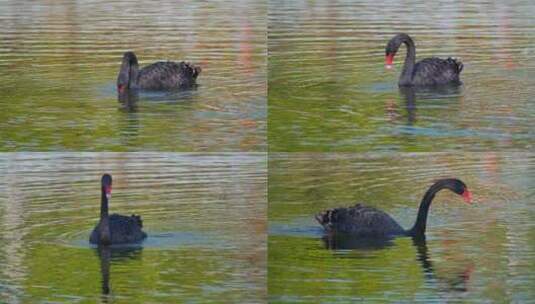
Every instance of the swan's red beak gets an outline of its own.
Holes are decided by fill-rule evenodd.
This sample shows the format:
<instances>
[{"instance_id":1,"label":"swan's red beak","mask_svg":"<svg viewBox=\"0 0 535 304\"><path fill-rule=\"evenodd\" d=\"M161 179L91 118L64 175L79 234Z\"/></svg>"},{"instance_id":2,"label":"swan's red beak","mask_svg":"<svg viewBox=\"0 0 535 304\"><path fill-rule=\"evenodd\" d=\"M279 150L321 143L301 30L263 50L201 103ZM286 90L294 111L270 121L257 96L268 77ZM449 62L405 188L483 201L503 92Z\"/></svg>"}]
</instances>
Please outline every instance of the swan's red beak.
<instances>
[{"instance_id":1,"label":"swan's red beak","mask_svg":"<svg viewBox=\"0 0 535 304\"><path fill-rule=\"evenodd\" d=\"M385 68L390 69L394 66L393 65L394 54L388 54L387 56L386 54L385 61Z\"/></svg>"},{"instance_id":2,"label":"swan's red beak","mask_svg":"<svg viewBox=\"0 0 535 304\"><path fill-rule=\"evenodd\" d=\"M111 194L112 188L111 186L105 186L105 193L107 198L109 199L111 198Z\"/></svg>"},{"instance_id":3,"label":"swan's red beak","mask_svg":"<svg viewBox=\"0 0 535 304\"><path fill-rule=\"evenodd\" d=\"M463 198L464 199L466 203L472 203L472 193L468 190L466 188L462 194Z\"/></svg>"},{"instance_id":4,"label":"swan's red beak","mask_svg":"<svg viewBox=\"0 0 535 304\"><path fill-rule=\"evenodd\" d=\"M123 93L125 91L125 87L127 86L119 84L118 86L117 84L118 91L119 93Z\"/></svg>"}]
</instances>

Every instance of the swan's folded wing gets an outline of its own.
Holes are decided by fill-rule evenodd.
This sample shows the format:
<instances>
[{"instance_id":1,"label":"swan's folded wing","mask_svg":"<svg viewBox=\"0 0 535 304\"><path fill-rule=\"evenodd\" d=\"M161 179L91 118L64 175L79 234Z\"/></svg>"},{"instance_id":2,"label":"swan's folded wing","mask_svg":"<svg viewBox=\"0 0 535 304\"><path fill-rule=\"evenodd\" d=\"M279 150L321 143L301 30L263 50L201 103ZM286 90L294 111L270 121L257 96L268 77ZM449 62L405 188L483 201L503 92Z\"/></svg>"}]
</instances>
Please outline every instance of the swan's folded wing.
<instances>
[{"instance_id":1,"label":"swan's folded wing","mask_svg":"<svg viewBox=\"0 0 535 304\"><path fill-rule=\"evenodd\" d=\"M332 232L362 236L384 236L402 234L404 233L404 229L387 214L381 210L374 208L358 204L353 207L329 209L317 215L316 218L320 223L328 232Z\"/></svg>"},{"instance_id":2,"label":"swan's folded wing","mask_svg":"<svg viewBox=\"0 0 535 304\"><path fill-rule=\"evenodd\" d=\"M413 77L413 82L422 85L437 85L453 83L459 83L460 81L459 75L463 67L463 64L454 59L450 58L445 60L439 58L434 57L430 58L427 58L420 61L415 65Z\"/></svg>"},{"instance_id":3,"label":"swan's folded wing","mask_svg":"<svg viewBox=\"0 0 535 304\"><path fill-rule=\"evenodd\" d=\"M195 86L196 79L201 72L201 68L186 62L175 63L177 62L166 61L168 62L157 62L145 67L139 71L138 80L138 86L143 89L148 89L159 90L166 89L187 88Z\"/></svg>"},{"instance_id":4,"label":"swan's folded wing","mask_svg":"<svg viewBox=\"0 0 535 304\"><path fill-rule=\"evenodd\" d=\"M136 217L119 215L120 214L111 214L110 217L110 230L112 239L112 243L118 244L119 243L132 243L137 242L143 239L146 235L142 230L138 220Z\"/></svg>"},{"instance_id":5,"label":"swan's folded wing","mask_svg":"<svg viewBox=\"0 0 535 304\"><path fill-rule=\"evenodd\" d=\"M343 207L339 208L328 209L320 213L315 216L317 221L328 231L349 232L355 225L359 225L364 220L366 211L370 207L366 207L358 203L356 206L348 208Z\"/></svg>"},{"instance_id":6,"label":"swan's folded wing","mask_svg":"<svg viewBox=\"0 0 535 304\"><path fill-rule=\"evenodd\" d=\"M196 79L201 72L201 68L199 66L195 66L195 65L185 61L179 63L180 73L184 76L182 77L187 77L191 78Z\"/></svg>"}]
</instances>

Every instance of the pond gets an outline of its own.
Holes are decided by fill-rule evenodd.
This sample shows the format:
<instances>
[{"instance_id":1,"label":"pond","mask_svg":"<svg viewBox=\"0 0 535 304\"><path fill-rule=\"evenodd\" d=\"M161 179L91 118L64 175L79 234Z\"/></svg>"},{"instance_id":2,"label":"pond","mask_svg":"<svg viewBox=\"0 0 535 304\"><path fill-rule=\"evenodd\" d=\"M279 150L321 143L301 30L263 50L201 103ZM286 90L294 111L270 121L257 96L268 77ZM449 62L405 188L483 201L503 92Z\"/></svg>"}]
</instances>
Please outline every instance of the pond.
<instances>
[{"instance_id":1,"label":"pond","mask_svg":"<svg viewBox=\"0 0 535 304\"><path fill-rule=\"evenodd\" d=\"M269 132L269 151L346 151L350 152L385 151L445 151L458 149L476 151L530 149L535 141L535 104L532 99L535 94L535 22L533 18L535 7L526 1L443 1L437 6L421 0L377 2L371 0L357 1L283 1L271 0L268 18L269 82ZM399 92L397 83L405 55L405 46L401 47L392 70L385 70L385 45L398 32L409 33L415 41L417 60L432 56L460 58L465 65L460 77L464 84L456 90L442 90L427 92Z\"/></svg>"},{"instance_id":2,"label":"pond","mask_svg":"<svg viewBox=\"0 0 535 304\"><path fill-rule=\"evenodd\" d=\"M23 2L19 1L1 1L0 7L0 151L155 151L266 151L266 27L267 3L260 1L230 1L215 3L192 1L161 1L156 5L141 1L121 1L108 2L92 1ZM129 50L136 52L141 67L160 60L189 61L202 67L202 71L198 79L198 89L187 92L148 92L140 95L135 106L125 106L117 100L116 81L123 53Z\"/></svg>"},{"instance_id":3,"label":"pond","mask_svg":"<svg viewBox=\"0 0 535 304\"><path fill-rule=\"evenodd\" d=\"M373 303L494 302L527 302L535 296L532 286L535 279L535 242L533 205L535 201L533 182L535 175L535 155L524 153L395 153L354 154L320 153L269 153L269 187L268 292L271 303L354 303L360 300ZM410 228L415 219L420 200L433 181L445 177L456 177L464 181L473 195L474 204L465 204L461 197L446 190L439 192L432 204L427 223L426 242L420 242L404 237L382 242L365 241L352 239L334 240L327 238L313 216L324 209L351 206L358 202L381 209L389 214L405 228Z\"/></svg>"},{"instance_id":4,"label":"pond","mask_svg":"<svg viewBox=\"0 0 535 304\"><path fill-rule=\"evenodd\" d=\"M240 154L81 153L2 153L0 157L0 274L0 298L10 303L45 302L103 302L126 303L201 302L205 303L238 302L264 302L266 297L266 157L263 153ZM101 250L89 244L89 234L99 219L100 203L100 177L105 171L113 175L113 195L110 201L110 212L128 215L134 213L143 216L143 228L149 237L140 245L113 247Z\"/></svg>"}]
</instances>

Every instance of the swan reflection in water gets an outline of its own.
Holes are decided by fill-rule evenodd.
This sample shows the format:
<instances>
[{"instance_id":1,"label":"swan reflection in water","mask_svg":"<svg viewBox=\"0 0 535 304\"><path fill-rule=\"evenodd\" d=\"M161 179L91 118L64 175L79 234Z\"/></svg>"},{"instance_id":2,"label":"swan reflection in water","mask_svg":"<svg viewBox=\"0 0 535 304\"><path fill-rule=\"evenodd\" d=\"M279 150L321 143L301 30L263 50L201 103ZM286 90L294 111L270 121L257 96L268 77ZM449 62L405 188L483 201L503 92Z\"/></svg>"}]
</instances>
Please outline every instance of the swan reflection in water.
<instances>
[{"instance_id":1,"label":"swan reflection in water","mask_svg":"<svg viewBox=\"0 0 535 304\"><path fill-rule=\"evenodd\" d=\"M406 118L406 125L413 126L417 121L417 114L418 102L426 101L427 104L433 102L444 107L458 107L462 91L462 86L446 85L430 87L400 87L399 92L401 97L405 103L405 109L407 113ZM386 108L386 113L389 121L393 122L404 116L397 108L395 99L391 99L387 101ZM446 104L444 102L451 103L451 105Z\"/></svg>"},{"instance_id":2,"label":"swan reflection in water","mask_svg":"<svg viewBox=\"0 0 535 304\"><path fill-rule=\"evenodd\" d=\"M120 105L120 110L133 113L137 112L138 108L138 103L139 97L138 90L124 90L119 92L118 93L118 101Z\"/></svg>"},{"instance_id":3,"label":"swan reflection in water","mask_svg":"<svg viewBox=\"0 0 535 304\"><path fill-rule=\"evenodd\" d=\"M155 110L150 108L150 104L165 104L172 108L165 110L173 111L175 107L178 111L186 113L175 106L179 103L190 103L194 101L196 86L187 90L163 92L141 92L136 89L128 89L118 92L117 98L121 114L119 119L118 132L122 146L129 146L139 144L140 134L142 134L143 126L146 117L144 112L149 112ZM141 107L145 104L149 104L146 108ZM183 115L189 115L187 113Z\"/></svg>"},{"instance_id":4,"label":"swan reflection in water","mask_svg":"<svg viewBox=\"0 0 535 304\"><path fill-rule=\"evenodd\" d=\"M475 268L473 263L469 263L462 272L457 273L452 277L438 277L430 257L426 240L424 236L423 238L412 238L412 242L417 254L416 258L420 262L426 281L430 283L438 283L444 289L448 291L457 291L462 292L467 291L471 275ZM322 241L326 249L331 250L349 250L370 251L386 249L395 245L394 238L357 238L349 236L327 234L322 237Z\"/></svg>"},{"instance_id":5,"label":"swan reflection in water","mask_svg":"<svg viewBox=\"0 0 535 304\"><path fill-rule=\"evenodd\" d=\"M144 101L156 103L166 103L171 104L176 103L193 101L193 97L199 85L195 85L187 89L185 89L170 91L141 91L137 89L125 89L118 92L118 102L120 106L120 110L129 113L133 113L138 112L140 95L141 92Z\"/></svg>"},{"instance_id":6,"label":"swan reflection in water","mask_svg":"<svg viewBox=\"0 0 535 304\"><path fill-rule=\"evenodd\" d=\"M129 246L123 245L121 246L98 246L95 250L98 256L100 261L101 281L101 292L103 296L103 300L107 303L107 296L111 294L110 274L110 270L112 262L115 264L130 260L140 260L143 247L139 246Z\"/></svg>"}]
</instances>

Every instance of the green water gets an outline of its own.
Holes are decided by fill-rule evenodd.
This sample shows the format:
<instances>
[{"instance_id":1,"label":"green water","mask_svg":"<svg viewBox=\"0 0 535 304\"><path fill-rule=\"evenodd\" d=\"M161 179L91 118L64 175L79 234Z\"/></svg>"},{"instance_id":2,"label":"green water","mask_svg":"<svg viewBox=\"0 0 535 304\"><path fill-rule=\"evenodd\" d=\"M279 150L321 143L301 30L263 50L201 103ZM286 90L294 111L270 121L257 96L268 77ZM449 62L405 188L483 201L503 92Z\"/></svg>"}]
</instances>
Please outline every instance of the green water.
<instances>
[{"instance_id":1,"label":"green water","mask_svg":"<svg viewBox=\"0 0 535 304\"><path fill-rule=\"evenodd\" d=\"M518 150L533 148L534 126L535 65L533 60L535 36L534 6L524 1L487 1L449 2L433 5L421 0L404 2L380 3L376 1L274 1L270 2L268 19L269 81L269 150L276 152L342 151L347 152L392 151L440 151L462 150L467 151ZM464 85L457 91L419 93L410 100L398 90L397 83L406 49L401 48L392 71L384 69L384 51L387 41L399 32L406 32L415 39L417 60L428 57L459 57L465 65L461 75Z\"/></svg>"},{"instance_id":2,"label":"green water","mask_svg":"<svg viewBox=\"0 0 535 304\"><path fill-rule=\"evenodd\" d=\"M47 302L82 303L107 302L124 303L201 302L205 303L238 302L264 302L266 297L266 158L264 154L245 154L101 153L5 153L0 155L0 294L0 302L19 303ZM112 248L110 252L100 252L89 244L89 234L98 221L100 206L100 177L103 172L112 173L114 181L110 212L128 215L135 213L141 215L148 238L138 247Z\"/></svg>"},{"instance_id":3,"label":"green water","mask_svg":"<svg viewBox=\"0 0 535 304\"><path fill-rule=\"evenodd\" d=\"M103 3L99 1L74 2L70 1L38 2L4 1L0 5L0 112L0 151L256 151L266 151L266 25L267 3L252 1L240 1L221 3L200 3L196 1L164 1L154 5L138 1L115 1ZM118 101L115 85L123 52L129 50L136 52L141 67L159 60L190 61L202 67L203 71L198 79L199 89L188 94L156 93L141 94L135 109L126 109Z\"/></svg>"},{"instance_id":4,"label":"green water","mask_svg":"<svg viewBox=\"0 0 535 304\"><path fill-rule=\"evenodd\" d=\"M534 148L535 82L535 6L528 1L388 1L282 1L278 0L178 1L25 1L7 0L0 3L0 163L0 303L369 303L530 302L535 298L534 169ZM413 224L421 197L434 180L448 177L462 178L474 195L475 204L467 205L457 195L443 190L435 199L428 220L426 242L403 237L386 241L327 238L313 216L328 208L351 206L358 202L384 210L407 229ZM462 87L427 90L399 90L397 83L406 49L399 50L393 70L384 69L384 46L398 32L410 33L416 43L417 58L457 56L463 62ZM196 89L176 92L142 92L126 99L116 94L116 78L124 51L135 51L141 67L160 60L189 61L203 68ZM99 216L99 178L107 171L114 178L111 212L141 215L148 238L141 245L96 248L87 239Z\"/></svg>"},{"instance_id":5,"label":"green water","mask_svg":"<svg viewBox=\"0 0 535 304\"><path fill-rule=\"evenodd\" d=\"M535 217L532 206L534 202L533 185L535 159L532 154L518 153L463 153L373 154L269 153L269 191L268 292L271 303L301 302L306 303L350 303L364 299L368 302L423 302L527 302L535 296L532 287L535 270L533 262L535 255L533 224ZM427 224L427 243L415 243L409 238L399 238L390 242L365 243L353 240L335 243L325 241L322 229L314 220L314 215L324 209L353 205L358 202L384 210L406 228L410 228L415 219L418 205L424 193L435 179L455 176L465 182L474 195L474 204L466 205L461 198L449 191L441 191L433 202Z\"/></svg>"}]
</instances>

